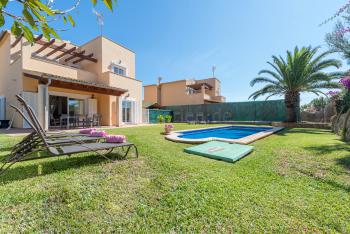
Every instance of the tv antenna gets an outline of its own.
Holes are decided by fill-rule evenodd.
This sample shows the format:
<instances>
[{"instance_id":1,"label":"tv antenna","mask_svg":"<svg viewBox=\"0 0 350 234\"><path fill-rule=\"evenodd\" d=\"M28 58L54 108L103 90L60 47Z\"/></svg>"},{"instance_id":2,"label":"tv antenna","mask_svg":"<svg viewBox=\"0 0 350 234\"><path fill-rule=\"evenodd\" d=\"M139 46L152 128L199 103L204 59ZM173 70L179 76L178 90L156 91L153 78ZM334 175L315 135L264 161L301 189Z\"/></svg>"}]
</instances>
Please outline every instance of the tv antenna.
<instances>
[{"instance_id":1,"label":"tv antenna","mask_svg":"<svg viewBox=\"0 0 350 234\"><path fill-rule=\"evenodd\" d=\"M160 85L163 78L162 77L158 77L158 85Z\"/></svg>"},{"instance_id":2,"label":"tv antenna","mask_svg":"<svg viewBox=\"0 0 350 234\"><path fill-rule=\"evenodd\" d=\"M103 15L97 11L96 11L93 7L92 12L96 17L97 22L98 26L99 24L100 32L101 37L103 33L104 20Z\"/></svg>"},{"instance_id":3,"label":"tv antenna","mask_svg":"<svg viewBox=\"0 0 350 234\"><path fill-rule=\"evenodd\" d=\"M216 66L214 66L216 65L212 66L212 70L213 78L215 78L215 76Z\"/></svg>"}]
</instances>

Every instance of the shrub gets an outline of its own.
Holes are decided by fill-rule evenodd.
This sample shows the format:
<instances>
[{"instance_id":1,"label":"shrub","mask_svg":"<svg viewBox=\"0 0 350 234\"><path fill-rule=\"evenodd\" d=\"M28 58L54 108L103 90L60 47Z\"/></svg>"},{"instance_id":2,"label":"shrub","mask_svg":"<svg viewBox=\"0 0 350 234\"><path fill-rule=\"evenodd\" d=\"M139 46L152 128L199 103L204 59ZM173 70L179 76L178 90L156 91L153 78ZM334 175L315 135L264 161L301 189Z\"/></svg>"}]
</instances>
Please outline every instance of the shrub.
<instances>
[{"instance_id":1,"label":"shrub","mask_svg":"<svg viewBox=\"0 0 350 234\"><path fill-rule=\"evenodd\" d=\"M172 120L172 116L170 115L166 115L165 117L165 121L166 123L170 123Z\"/></svg>"},{"instance_id":2,"label":"shrub","mask_svg":"<svg viewBox=\"0 0 350 234\"><path fill-rule=\"evenodd\" d=\"M157 120L159 123L163 123L164 121L164 116L163 115L159 115L157 116Z\"/></svg>"}]
</instances>

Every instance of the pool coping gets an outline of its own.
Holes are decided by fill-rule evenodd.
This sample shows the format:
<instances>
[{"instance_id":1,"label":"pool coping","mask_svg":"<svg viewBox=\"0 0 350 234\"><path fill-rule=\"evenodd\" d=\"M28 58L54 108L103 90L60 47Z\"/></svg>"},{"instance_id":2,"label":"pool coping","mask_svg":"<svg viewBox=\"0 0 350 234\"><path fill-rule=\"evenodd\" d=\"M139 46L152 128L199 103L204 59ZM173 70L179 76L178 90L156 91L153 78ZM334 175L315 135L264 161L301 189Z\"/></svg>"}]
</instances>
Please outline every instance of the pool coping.
<instances>
[{"instance_id":1,"label":"pool coping","mask_svg":"<svg viewBox=\"0 0 350 234\"><path fill-rule=\"evenodd\" d=\"M286 127L277 127L265 126L267 127L271 127L271 129L270 129L250 135L239 139L232 139L222 138L212 137L197 139L190 139L180 138L179 135L184 132L191 131L200 130L211 129L227 127L232 126L241 126L239 125L228 125L230 126L214 127L205 128L193 129L183 130L171 132L170 134L165 136L165 139L176 142L195 144L203 143L216 140L217 141L221 141L231 143L235 143L242 144L246 145L258 140L266 137L271 135L284 129ZM262 126L256 126L257 128ZM256 127L254 126L249 126L252 127Z\"/></svg>"}]
</instances>

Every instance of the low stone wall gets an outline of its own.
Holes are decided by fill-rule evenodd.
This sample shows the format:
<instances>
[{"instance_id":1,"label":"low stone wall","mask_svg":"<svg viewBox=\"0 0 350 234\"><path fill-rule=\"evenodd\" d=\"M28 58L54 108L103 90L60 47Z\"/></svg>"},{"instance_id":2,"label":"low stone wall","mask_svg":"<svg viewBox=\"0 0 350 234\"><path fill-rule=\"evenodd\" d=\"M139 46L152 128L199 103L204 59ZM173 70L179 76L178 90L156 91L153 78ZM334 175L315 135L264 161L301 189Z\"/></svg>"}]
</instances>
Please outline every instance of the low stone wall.
<instances>
[{"instance_id":1,"label":"low stone wall","mask_svg":"<svg viewBox=\"0 0 350 234\"><path fill-rule=\"evenodd\" d=\"M302 111L301 114L301 121L310 122L329 123L330 123L331 117L335 115L336 114L335 110L335 106L334 103L330 102L332 103L327 104L325 108L319 111L307 112L309 111Z\"/></svg>"},{"instance_id":2,"label":"low stone wall","mask_svg":"<svg viewBox=\"0 0 350 234\"><path fill-rule=\"evenodd\" d=\"M319 123L326 122L324 116L324 111L318 111L312 112L302 111L301 114L301 121L312 122L317 122Z\"/></svg>"},{"instance_id":3,"label":"low stone wall","mask_svg":"<svg viewBox=\"0 0 350 234\"><path fill-rule=\"evenodd\" d=\"M348 114L344 113L346 114L336 115L338 116L333 116L331 120L331 128L333 132L339 135L344 137L344 140L349 141L350 141L350 117L346 124L346 128L347 130L344 135L343 132L343 128L344 130L346 115Z\"/></svg>"},{"instance_id":4,"label":"low stone wall","mask_svg":"<svg viewBox=\"0 0 350 234\"><path fill-rule=\"evenodd\" d=\"M284 122L272 122L272 124L271 125L275 127L280 127L297 128L309 128L326 129L331 129L331 127L329 123L323 123L305 122L292 123Z\"/></svg>"}]
</instances>

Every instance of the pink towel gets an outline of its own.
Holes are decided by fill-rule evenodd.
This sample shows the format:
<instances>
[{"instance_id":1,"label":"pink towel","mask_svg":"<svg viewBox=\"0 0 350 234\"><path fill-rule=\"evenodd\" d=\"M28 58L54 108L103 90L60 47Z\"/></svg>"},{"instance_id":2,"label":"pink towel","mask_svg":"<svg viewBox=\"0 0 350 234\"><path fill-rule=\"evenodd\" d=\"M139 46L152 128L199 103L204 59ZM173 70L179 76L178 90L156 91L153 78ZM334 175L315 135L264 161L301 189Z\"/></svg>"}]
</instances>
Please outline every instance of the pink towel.
<instances>
[{"instance_id":1,"label":"pink towel","mask_svg":"<svg viewBox=\"0 0 350 234\"><path fill-rule=\"evenodd\" d=\"M106 142L109 143L125 143L126 141L126 137L123 135L107 135L106 138Z\"/></svg>"},{"instance_id":2,"label":"pink towel","mask_svg":"<svg viewBox=\"0 0 350 234\"><path fill-rule=\"evenodd\" d=\"M88 129L83 129L78 132L81 134L91 134L92 131L96 131L96 128L86 128Z\"/></svg>"},{"instance_id":3,"label":"pink towel","mask_svg":"<svg viewBox=\"0 0 350 234\"><path fill-rule=\"evenodd\" d=\"M92 131L90 134L90 136L95 137L105 137L107 135L105 131Z\"/></svg>"}]
</instances>

